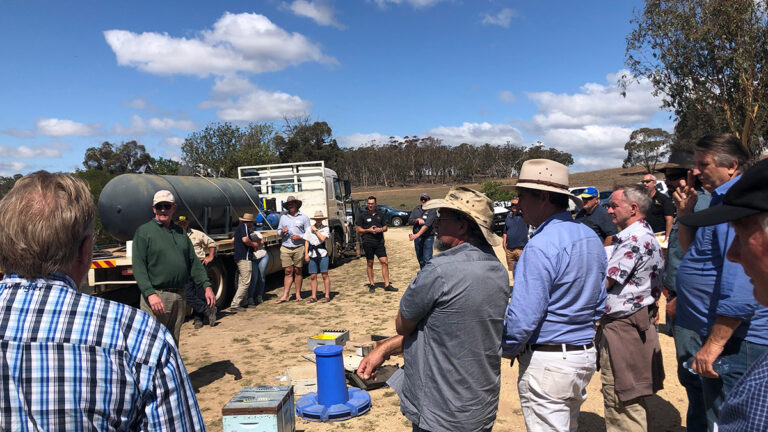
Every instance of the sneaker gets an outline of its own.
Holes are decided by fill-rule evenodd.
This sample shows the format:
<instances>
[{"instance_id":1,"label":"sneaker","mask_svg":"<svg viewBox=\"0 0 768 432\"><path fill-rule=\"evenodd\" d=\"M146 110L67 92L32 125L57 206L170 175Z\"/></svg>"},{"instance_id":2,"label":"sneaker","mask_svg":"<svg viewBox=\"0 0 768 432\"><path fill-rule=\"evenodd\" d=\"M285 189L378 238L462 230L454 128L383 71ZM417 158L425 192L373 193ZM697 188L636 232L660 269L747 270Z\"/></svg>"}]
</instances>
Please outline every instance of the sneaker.
<instances>
[{"instance_id":1,"label":"sneaker","mask_svg":"<svg viewBox=\"0 0 768 432\"><path fill-rule=\"evenodd\" d=\"M262 296L257 296L255 300L256 304L258 305L263 303L264 301Z\"/></svg>"},{"instance_id":2,"label":"sneaker","mask_svg":"<svg viewBox=\"0 0 768 432\"><path fill-rule=\"evenodd\" d=\"M199 329L203 327L203 325L204 325L202 320L198 318L195 318L194 321L194 327L195 329Z\"/></svg>"},{"instance_id":3,"label":"sneaker","mask_svg":"<svg viewBox=\"0 0 768 432\"><path fill-rule=\"evenodd\" d=\"M249 298L248 301L248 306L255 306L257 304L253 298Z\"/></svg>"},{"instance_id":4,"label":"sneaker","mask_svg":"<svg viewBox=\"0 0 768 432\"><path fill-rule=\"evenodd\" d=\"M373 284L367 284L367 285L369 289L369 293L374 293L375 291L375 285Z\"/></svg>"},{"instance_id":5,"label":"sneaker","mask_svg":"<svg viewBox=\"0 0 768 432\"><path fill-rule=\"evenodd\" d=\"M214 307L210 308L208 314L209 325L211 326L215 326L217 309L214 305Z\"/></svg>"},{"instance_id":6,"label":"sneaker","mask_svg":"<svg viewBox=\"0 0 768 432\"><path fill-rule=\"evenodd\" d=\"M241 306L234 306L236 307L231 307L230 310L234 312L240 312L248 310L245 307Z\"/></svg>"},{"instance_id":7,"label":"sneaker","mask_svg":"<svg viewBox=\"0 0 768 432\"><path fill-rule=\"evenodd\" d=\"M398 289L392 286L391 283L383 288L385 289L383 290L390 292L397 292L398 290Z\"/></svg>"}]
</instances>

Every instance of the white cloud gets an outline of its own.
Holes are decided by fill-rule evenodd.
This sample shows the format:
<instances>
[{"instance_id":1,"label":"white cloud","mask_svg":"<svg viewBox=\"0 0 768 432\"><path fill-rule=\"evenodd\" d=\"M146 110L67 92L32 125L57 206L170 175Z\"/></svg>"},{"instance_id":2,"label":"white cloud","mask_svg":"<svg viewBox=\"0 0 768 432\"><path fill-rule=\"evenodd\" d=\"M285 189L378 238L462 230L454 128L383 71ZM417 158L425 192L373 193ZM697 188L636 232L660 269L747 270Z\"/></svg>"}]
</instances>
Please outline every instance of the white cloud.
<instances>
[{"instance_id":1,"label":"white cloud","mask_svg":"<svg viewBox=\"0 0 768 432\"><path fill-rule=\"evenodd\" d=\"M135 114L131 116L131 123L127 126L123 126L118 123L113 126L110 132L113 135L129 135L138 136L146 134L147 130L146 124L144 120L141 116Z\"/></svg>"},{"instance_id":2,"label":"white cloud","mask_svg":"<svg viewBox=\"0 0 768 432\"><path fill-rule=\"evenodd\" d=\"M258 73L281 70L287 67L309 61L336 63L336 59L324 55L318 46L299 33L289 33L276 25L263 15L252 13L233 14L226 11L210 30L202 30L193 38L177 38L164 33L147 32L139 34L124 30L108 30L104 32L105 39L115 53L119 65L134 67L149 73L162 75L185 74L203 77L211 75L227 75L237 72Z\"/></svg>"},{"instance_id":3,"label":"white cloud","mask_svg":"<svg viewBox=\"0 0 768 432\"><path fill-rule=\"evenodd\" d=\"M177 136L170 136L163 139L160 144L162 145L176 147L180 148L183 143L184 143L185 139Z\"/></svg>"},{"instance_id":4,"label":"white cloud","mask_svg":"<svg viewBox=\"0 0 768 432\"><path fill-rule=\"evenodd\" d=\"M484 14L481 23L485 25L497 25L505 28L509 28L510 24L512 18L518 15L516 11L512 9L504 8L496 14Z\"/></svg>"},{"instance_id":5,"label":"white cloud","mask_svg":"<svg viewBox=\"0 0 768 432\"><path fill-rule=\"evenodd\" d=\"M201 103L198 108L205 109L217 109L218 118L225 121L264 121L277 120L286 117L305 116L310 113L311 102L304 100L299 97L282 92L273 92L261 89L247 80L239 77L218 79L212 90L210 99Z\"/></svg>"},{"instance_id":6,"label":"white cloud","mask_svg":"<svg viewBox=\"0 0 768 432\"><path fill-rule=\"evenodd\" d=\"M143 110L147 108L147 103L144 99L140 98L135 98L126 104L127 107L139 110Z\"/></svg>"},{"instance_id":7,"label":"white cloud","mask_svg":"<svg viewBox=\"0 0 768 432\"><path fill-rule=\"evenodd\" d=\"M345 147L354 148L373 143L379 145L388 143L391 137L397 140L401 140L403 137L386 135L376 132L364 134L362 133L356 133L348 136L338 137L336 138L338 143L341 147Z\"/></svg>"},{"instance_id":8,"label":"white cloud","mask_svg":"<svg viewBox=\"0 0 768 432\"><path fill-rule=\"evenodd\" d=\"M20 173L29 167L29 165L25 163L21 162L13 161L0 161L0 175L5 176L9 176Z\"/></svg>"},{"instance_id":9,"label":"white cloud","mask_svg":"<svg viewBox=\"0 0 768 432\"><path fill-rule=\"evenodd\" d=\"M402 4L407 4L413 7L418 8L424 8L432 6L446 0L373 0L379 7L384 8L389 4L399 5Z\"/></svg>"},{"instance_id":10,"label":"white cloud","mask_svg":"<svg viewBox=\"0 0 768 432\"><path fill-rule=\"evenodd\" d=\"M501 91L498 96L501 101L511 104L516 102L517 99L513 92L507 91Z\"/></svg>"},{"instance_id":11,"label":"white cloud","mask_svg":"<svg viewBox=\"0 0 768 432\"><path fill-rule=\"evenodd\" d=\"M282 5L293 12L294 14L312 19L318 24L324 26L333 26L340 29L346 28L338 22L334 16L334 10L328 2L323 0L307 1L309 0L295 0L289 4L285 3Z\"/></svg>"},{"instance_id":12,"label":"white cloud","mask_svg":"<svg viewBox=\"0 0 768 432\"><path fill-rule=\"evenodd\" d=\"M101 131L101 127L98 123L87 124L81 123L69 120L65 120L54 118L48 118L46 119L39 119L36 123L37 132L45 136L63 137L64 136L89 136L98 135Z\"/></svg>"},{"instance_id":13,"label":"white cloud","mask_svg":"<svg viewBox=\"0 0 768 432\"><path fill-rule=\"evenodd\" d=\"M505 144L507 142L517 145L523 143L523 138L521 132L516 128L508 124L474 123L465 122L460 126L440 126L427 131L421 136L430 136L441 139L445 145L457 145L462 143L477 144L481 145L487 143L497 145Z\"/></svg>"},{"instance_id":14,"label":"white cloud","mask_svg":"<svg viewBox=\"0 0 768 432\"><path fill-rule=\"evenodd\" d=\"M0 133L12 136L18 138L31 138L35 136L35 132L32 130L22 130L15 128L9 128L7 129L0 130Z\"/></svg>"},{"instance_id":15,"label":"white cloud","mask_svg":"<svg viewBox=\"0 0 768 432\"><path fill-rule=\"evenodd\" d=\"M171 129L186 130L194 130L197 126L195 122L188 120L178 120L166 117L161 118L155 117L146 120L140 116L135 114L131 116L130 125L126 126L119 124L114 125L110 132L115 135L129 135L138 136L143 135L151 131L163 131Z\"/></svg>"},{"instance_id":16,"label":"white cloud","mask_svg":"<svg viewBox=\"0 0 768 432\"><path fill-rule=\"evenodd\" d=\"M179 130L193 130L197 128L197 126L195 122L188 120L178 120L170 118L164 117L166 118L151 118L148 120L148 124L151 129L158 130L178 129Z\"/></svg>"},{"instance_id":17,"label":"white cloud","mask_svg":"<svg viewBox=\"0 0 768 432\"><path fill-rule=\"evenodd\" d=\"M47 147L43 146L37 147L23 146L15 147L0 145L0 157L9 158L58 158L62 157L61 149L68 149L68 147L55 143L51 146Z\"/></svg>"}]
</instances>

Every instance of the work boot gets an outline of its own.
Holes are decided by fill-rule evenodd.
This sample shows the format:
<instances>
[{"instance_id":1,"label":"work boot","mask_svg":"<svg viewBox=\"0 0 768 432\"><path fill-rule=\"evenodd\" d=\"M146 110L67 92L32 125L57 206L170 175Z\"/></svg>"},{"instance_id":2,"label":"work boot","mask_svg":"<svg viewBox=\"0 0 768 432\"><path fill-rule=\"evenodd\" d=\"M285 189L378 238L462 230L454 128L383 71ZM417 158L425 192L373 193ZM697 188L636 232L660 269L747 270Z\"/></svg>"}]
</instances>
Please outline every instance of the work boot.
<instances>
[{"instance_id":1,"label":"work boot","mask_svg":"<svg viewBox=\"0 0 768 432\"><path fill-rule=\"evenodd\" d=\"M216 321L216 317L217 309L215 306L211 308L209 308L208 315L209 324L210 326L214 326Z\"/></svg>"},{"instance_id":2,"label":"work boot","mask_svg":"<svg viewBox=\"0 0 768 432\"><path fill-rule=\"evenodd\" d=\"M398 289L392 286L391 283L383 288L385 289L383 290L390 292L397 292L398 290Z\"/></svg>"},{"instance_id":3,"label":"work boot","mask_svg":"<svg viewBox=\"0 0 768 432\"><path fill-rule=\"evenodd\" d=\"M198 318L195 318L194 321L194 327L195 329L199 329L203 327L203 325L204 325L202 320Z\"/></svg>"},{"instance_id":4,"label":"work boot","mask_svg":"<svg viewBox=\"0 0 768 432\"><path fill-rule=\"evenodd\" d=\"M248 298L248 306L253 306L257 304L253 298Z\"/></svg>"},{"instance_id":5,"label":"work boot","mask_svg":"<svg viewBox=\"0 0 768 432\"><path fill-rule=\"evenodd\" d=\"M263 303L264 301L262 296L257 296L255 300L256 304L258 305Z\"/></svg>"}]
</instances>

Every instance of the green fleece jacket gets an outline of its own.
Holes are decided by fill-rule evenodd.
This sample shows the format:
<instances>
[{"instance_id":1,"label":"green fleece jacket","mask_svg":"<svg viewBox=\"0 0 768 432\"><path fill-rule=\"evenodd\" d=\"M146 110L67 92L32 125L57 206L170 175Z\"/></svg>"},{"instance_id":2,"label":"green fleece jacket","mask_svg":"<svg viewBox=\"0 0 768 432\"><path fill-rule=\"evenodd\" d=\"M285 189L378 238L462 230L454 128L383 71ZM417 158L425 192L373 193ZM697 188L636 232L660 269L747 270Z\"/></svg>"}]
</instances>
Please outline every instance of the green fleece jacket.
<instances>
[{"instance_id":1,"label":"green fleece jacket","mask_svg":"<svg viewBox=\"0 0 768 432\"><path fill-rule=\"evenodd\" d=\"M196 257L193 245L182 228L174 224L168 229L159 224L153 219L138 228L133 239L132 254L132 264L134 277L143 295L147 297L155 293L155 289L174 291L181 293L184 286L191 278L195 283L204 287L212 285L208 280L207 273L200 260Z\"/></svg>"}]
</instances>

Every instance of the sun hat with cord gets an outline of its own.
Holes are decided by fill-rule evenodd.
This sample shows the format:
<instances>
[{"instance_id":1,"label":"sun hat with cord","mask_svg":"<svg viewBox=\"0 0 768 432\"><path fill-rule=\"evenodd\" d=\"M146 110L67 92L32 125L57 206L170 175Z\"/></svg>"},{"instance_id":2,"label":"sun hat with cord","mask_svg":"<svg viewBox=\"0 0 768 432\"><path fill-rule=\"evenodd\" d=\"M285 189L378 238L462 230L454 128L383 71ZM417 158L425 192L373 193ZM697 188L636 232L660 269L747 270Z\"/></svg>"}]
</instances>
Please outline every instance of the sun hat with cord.
<instances>
[{"instance_id":1,"label":"sun hat with cord","mask_svg":"<svg viewBox=\"0 0 768 432\"><path fill-rule=\"evenodd\" d=\"M548 159L532 159L524 162L521 168L517 183L514 187L539 190L567 195L570 200L578 207L583 207L583 200L569 192L568 166Z\"/></svg>"},{"instance_id":2,"label":"sun hat with cord","mask_svg":"<svg viewBox=\"0 0 768 432\"><path fill-rule=\"evenodd\" d=\"M246 213L241 217L239 217L239 220L243 222L255 222L255 219L253 214L251 213Z\"/></svg>"},{"instance_id":3,"label":"sun hat with cord","mask_svg":"<svg viewBox=\"0 0 768 432\"><path fill-rule=\"evenodd\" d=\"M317 210L314 215L314 216L310 218L314 220L321 219L327 219L322 210Z\"/></svg>"},{"instance_id":4,"label":"sun hat with cord","mask_svg":"<svg viewBox=\"0 0 768 432\"><path fill-rule=\"evenodd\" d=\"M492 231L492 222L494 213L493 206L493 202L483 194L475 190L464 187L453 187L448 192L444 199L432 199L422 206L424 210L445 208L460 212L470 217L478 226L486 239L491 246L497 246L501 245L501 238Z\"/></svg>"}]
</instances>

